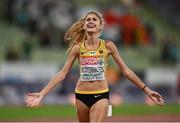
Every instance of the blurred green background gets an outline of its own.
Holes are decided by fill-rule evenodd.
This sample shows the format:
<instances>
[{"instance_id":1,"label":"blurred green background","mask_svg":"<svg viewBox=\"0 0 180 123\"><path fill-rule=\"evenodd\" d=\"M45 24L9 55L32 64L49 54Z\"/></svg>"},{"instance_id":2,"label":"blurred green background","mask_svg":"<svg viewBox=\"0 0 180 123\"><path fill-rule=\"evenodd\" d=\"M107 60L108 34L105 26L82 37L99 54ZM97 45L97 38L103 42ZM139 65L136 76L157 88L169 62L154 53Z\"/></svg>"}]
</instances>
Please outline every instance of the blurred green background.
<instances>
[{"instance_id":1,"label":"blurred green background","mask_svg":"<svg viewBox=\"0 0 180 123\"><path fill-rule=\"evenodd\" d=\"M61 119L67 119L67 121L72 121L76 119L76 111L74 106L70 105L55 105L53 106L44 106L36 108L16 107L1 107L1 112L0 110L1 116L1 121L34 121L38 120L43 121L49 120L47 121L61 121ZM141 105L137 104L135 105L127 105L117 106L113 107L113 115L114 117L123 116L129 116L130 119L132 115L133 116L142 116L140 117L149 116L163 116L163 115L168 117L169 115L170 117L174 115L179 117L180 113L179 106L177 105L167 105L163 107L155 106L150 107L146 105ZM177 121L180 119L174 119L170 118L170 120L174 121L173 120ZM9 117L9 116L11 116L10 120ZM164 120L162 119L162 121L166 121ZM145 118L144 121L146 121Z\"/></svg>"}]
</instances>

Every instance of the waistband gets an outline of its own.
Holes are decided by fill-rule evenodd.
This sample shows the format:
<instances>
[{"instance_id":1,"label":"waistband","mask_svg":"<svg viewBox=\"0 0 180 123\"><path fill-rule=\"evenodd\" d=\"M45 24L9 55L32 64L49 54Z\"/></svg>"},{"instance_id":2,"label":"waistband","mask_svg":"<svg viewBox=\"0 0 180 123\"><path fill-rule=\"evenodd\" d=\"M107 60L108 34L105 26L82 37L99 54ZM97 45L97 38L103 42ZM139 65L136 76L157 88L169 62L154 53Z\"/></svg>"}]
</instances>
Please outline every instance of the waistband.
<instances>
[{"instance_id":1,"label":"waistband","mask_svg":"<svg viewBox=\"0 0 180 123\"><path fill-rule=\"evenodd\" d=\"M107 89L94 91L83 91L75 89L75 93L82 94L97 94L104 93L109 91L108 87Z\"/></svg>"}]
</instances>

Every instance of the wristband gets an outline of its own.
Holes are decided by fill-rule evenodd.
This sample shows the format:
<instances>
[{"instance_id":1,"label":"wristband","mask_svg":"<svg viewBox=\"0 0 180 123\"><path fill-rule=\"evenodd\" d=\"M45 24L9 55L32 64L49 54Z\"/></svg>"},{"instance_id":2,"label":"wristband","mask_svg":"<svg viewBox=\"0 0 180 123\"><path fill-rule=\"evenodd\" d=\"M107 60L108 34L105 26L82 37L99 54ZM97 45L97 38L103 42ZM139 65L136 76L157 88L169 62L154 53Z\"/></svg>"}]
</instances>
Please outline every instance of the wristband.
<instances>
[{"instance_id":1,"label":"wristband","mask_svg":"<svg viewBox=\"0 0 180 123\"><path fill-rule=\"evenodd\" d=\"M144 90L147 86L145 84L144 87L140 90L144 91Z\"/></svg>"}]
</instances>

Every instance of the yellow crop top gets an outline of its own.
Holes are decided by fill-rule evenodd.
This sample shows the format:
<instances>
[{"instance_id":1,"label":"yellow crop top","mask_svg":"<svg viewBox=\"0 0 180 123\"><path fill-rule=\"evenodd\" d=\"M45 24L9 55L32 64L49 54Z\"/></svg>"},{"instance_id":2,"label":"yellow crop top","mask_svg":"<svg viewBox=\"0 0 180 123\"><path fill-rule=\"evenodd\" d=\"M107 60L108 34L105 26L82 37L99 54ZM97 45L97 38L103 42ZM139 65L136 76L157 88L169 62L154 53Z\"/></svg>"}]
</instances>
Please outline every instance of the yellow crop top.
<instances>
[{"instance_id":1,"label":"yellow crop top","mask_svg":"<svg viewBox=\"0 0 180 123\"><path fill-rule=\"evenodd\" d=\"M92 81L101 80L105 80L105 76L108 65L108 60L107 62L108 57L108 53L106 48L105 45L105 41L101 39L98 40L100 40L100 44L98 48L95 50L88 50L85 46L85 42L83 41L80 46L79 65L80 63L80 80L83 81Z\"/></svg>"}]
</instances>

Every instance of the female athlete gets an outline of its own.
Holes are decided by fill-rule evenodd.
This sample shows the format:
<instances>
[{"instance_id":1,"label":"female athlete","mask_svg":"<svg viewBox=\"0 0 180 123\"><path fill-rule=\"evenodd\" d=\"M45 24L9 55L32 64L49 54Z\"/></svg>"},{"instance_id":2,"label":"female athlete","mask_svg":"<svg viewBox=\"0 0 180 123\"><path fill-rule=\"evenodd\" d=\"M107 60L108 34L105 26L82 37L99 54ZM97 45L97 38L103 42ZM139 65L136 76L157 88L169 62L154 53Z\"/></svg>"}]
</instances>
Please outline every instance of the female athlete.
<instances>
[{"instance_id":1,"label":"female athlete","mask_svg":"<svg viewBox=\"0 0 180 123\"><path fill-rule=\"evenodd\" d=\"M41 100L58 84L64 79L77 57L78 58L80 70L80 77L77 83L75 90L76 105L77 111L78 120L81 122L100 122L105 120L107 114L107 110L109 103L109 95L108 84L106 78L107 75L106 72L108 65L108 56L111 55L126 78L130 80L147 94L156 104L163 105L163 101L162 96L158 93L153 91L144 84L136 75L132 70L128 68L122 59L116 47L112 41L106 41L99 38L103 27L104 22L102 17L100 13L94 12L89 12L84 18L78 21L71 26L65 35L65 41L69 41L70 43L67 61L63 67L49 82L39 93L31 93L27 95L26 104L29 108L30 107L38 106Z\"/></svg>"}]
</instances>

